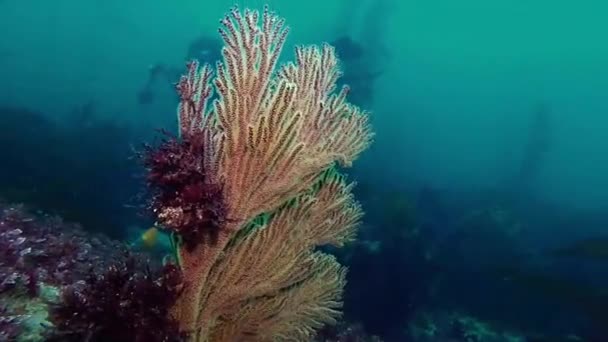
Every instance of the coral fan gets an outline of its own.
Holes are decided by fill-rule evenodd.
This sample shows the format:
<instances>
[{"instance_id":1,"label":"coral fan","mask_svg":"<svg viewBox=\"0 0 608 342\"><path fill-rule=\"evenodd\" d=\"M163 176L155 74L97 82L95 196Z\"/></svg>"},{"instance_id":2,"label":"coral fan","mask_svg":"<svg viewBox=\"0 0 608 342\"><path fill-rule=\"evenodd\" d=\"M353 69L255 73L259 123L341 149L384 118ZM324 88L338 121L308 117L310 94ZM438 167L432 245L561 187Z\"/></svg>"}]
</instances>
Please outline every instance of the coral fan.
<instances>
[{"instance_id":1,"label":"coral fan","mask_svg":"<svg viewBox=\"0 0 608 342\"><path fill-rule=\"evenodd\" d=\"M90 274L84 283L76 284L65 290L63 294L62 303L52 310L52 320L57 323L56 330L48 341L113 341L120 342L157 341L161 342L180 341L184 336L179 333L177 323L170 318L168 311L178 295L181 282L181 273L176 266L168 264L157 274L150 271L140 272L136 266L133 258L109 267L107 271L100 275Z\"/></svg>"},{"instance_id":2,"label":"coral fan","mask_svg":"<svg viewBox=\"0 0 608 342\"><path fill-rule=\"evenodd\" d=\"M296 61L274 70L287 34L284 21L265 9L261 16L257 11L240 12L236 7L222 20L223 62L217 64L217 76L213 79L211 68L192 61L177 86L181 101L178 108L179 140L168 140L156 149L149 149L146 164L150 173L148 181L157 192L152 205L160 221L179 236L182 242L178 247L179 262L184 276L184 288L171 312L182 330L189 332L191 341L312 340L315 330L326 324L335 324L339 313L346 271L332 256L317 251L318 246L330 244L338 247L353 239L362 211L350 192L352 187L332 168L336 161L347 167L369 144L372 136L366 114L346 101L348 88L334 94L336 81L340 75L334 50L329 46L296 48ZM212 97L212 83L217 91L217 98L208 106ZM213 239L201 239L205 233L213 233Z\"/></svg>"}]
</instances>

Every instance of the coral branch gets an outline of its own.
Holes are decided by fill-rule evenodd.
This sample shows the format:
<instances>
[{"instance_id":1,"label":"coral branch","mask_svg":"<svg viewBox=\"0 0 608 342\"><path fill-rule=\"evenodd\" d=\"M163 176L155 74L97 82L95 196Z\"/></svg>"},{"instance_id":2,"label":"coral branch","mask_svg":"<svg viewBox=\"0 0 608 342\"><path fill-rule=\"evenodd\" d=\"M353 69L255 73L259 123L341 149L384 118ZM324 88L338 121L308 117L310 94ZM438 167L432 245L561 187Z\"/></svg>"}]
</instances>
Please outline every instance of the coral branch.
<instances>
[{"instance_id":1,"label":"coral branch","mask_svg":"<svg viewBox=\"0 0 608 342\"><path fill-rule=\"evenodd\" d=\"M297 62L281 68L276 78L271 77L287 33L282 20L265 10L262 16L262 27L257 27L257 12L245 11L244 17L235 9L222 20L223 27L220 31L225 43L223 50L224 62L218 66L218 74L214 81L220 97L209 113L202 112L210 92L201 82L209 79L209 67L190 62L187 75L183 77L178 88L182 101L179 108L181 133L188 132L190 127L199 127L200 122L205 147L211 151L206 154L204 170L213 170L214 182L223 184L230 217L240 222L233 227L237 230L247 219L275 208L297 193L311 186L319 171L329 167L336 159L347 166L369 145L371 134L366 114L345 101L347 89L338 94L332 94L339 72L334 49L326 45L320 50L314 46L296 49Z\"/></svg>"},{"instance_id":2,"label":"coral branch","mask_svg":"<svg viewBox=\"0 0 608 342\"><path fill-rule=\"evenodd\" d=\"M199 132L203 127L203 121L207 103L211 93L211 89L209 82L211 75L211 69L206 65L199 69L199 65L198 61L191 61L187 66L188 71L187 75L181 77L177 85L177 89L180 96L180 103L178 107L178 118L179 132L181 136L189 137Z\"/></svg>"},{"instance_id":3,"label":"coral branch","mask_svg":"<svg viewBox=\"0 0 608 342\"><path fill-rule=\"evenodd\" d=\"M350 186L345 184L341 176L333 172L321 180L318 188L287 204L271 217L264 217L254 224L246 228L248 232L241 237L236 237L234 243L224 250L225 257L221 258L208 277L209 286L205 290L203 297L208 299L202 303L201 320L212 321L238 310L257 298L273 299L280 292L289 293L290 296L297 296L301 289L302 282L306 282L318 272L321 258L313 252L316 246L328 244L341 245L345 242L353 239L358 220L362 213L349 192ZM343 283L339 281L335 285Z\"/></svg>"}]
</instances>

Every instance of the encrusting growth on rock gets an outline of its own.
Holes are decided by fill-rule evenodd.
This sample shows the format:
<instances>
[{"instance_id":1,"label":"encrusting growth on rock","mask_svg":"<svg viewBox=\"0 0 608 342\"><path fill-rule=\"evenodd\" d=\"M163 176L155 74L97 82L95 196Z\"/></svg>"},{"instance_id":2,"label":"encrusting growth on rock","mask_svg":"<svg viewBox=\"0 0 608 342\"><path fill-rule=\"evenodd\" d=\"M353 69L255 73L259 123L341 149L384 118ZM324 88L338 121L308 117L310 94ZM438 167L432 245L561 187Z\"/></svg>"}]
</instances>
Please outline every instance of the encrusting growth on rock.
<instances>
[{"instance_id":1,"label":"encrusting growth on rock","mask_svg":"<svg viewBox=\"0 0 608 342\"><path fill-rule=\"evenodd\" d=\"M224 41L223 62L217 64L215 78L209 65L201 66L195 61L189 63L187 72L176 85L181 99L178 109L179 137L166 139L158 148L148 150L149 185L156 191L152 205L159 221L177 236L179 265L183 273L184 287L172 311L182 330L189 333L191 341L304 341L312 339L316 330L327 324L333 324L339 316L346 271L332 256L318 251L316 247L329 244L339 246L354 239L356 228L362 212L351 193L352 186L334 168L335 162L347 167L370 144L372 136L367 114L346 101L347 87L334 94L336 81L340 74L334 49L328 45L296 48L296 60L277 69L276 65L288 31L283 20L266 10L262 13L234 8L221 22L220 34ZM212 87L217 91L217 98L212 101Z\"/></svg>"}]
</instances>

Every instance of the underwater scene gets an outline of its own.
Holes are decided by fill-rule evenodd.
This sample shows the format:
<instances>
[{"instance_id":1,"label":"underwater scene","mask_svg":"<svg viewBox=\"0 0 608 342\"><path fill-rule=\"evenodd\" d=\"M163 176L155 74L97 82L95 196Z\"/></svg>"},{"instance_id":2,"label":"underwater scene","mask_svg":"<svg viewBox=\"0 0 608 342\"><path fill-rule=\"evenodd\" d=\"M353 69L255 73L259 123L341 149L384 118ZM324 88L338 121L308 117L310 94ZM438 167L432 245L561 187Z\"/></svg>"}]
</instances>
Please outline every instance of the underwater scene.
<instances>
[{"instance_id":1,"label":"underwater scene","mask_svg":"<svg viewBox=\"0 0 608 342\"><path fill-rule=\"evenodd\" d=\"M274 342L608 342L608 2L596 0L567 1L479 0L178 0L0 0L0 342Z\"/></svg>"}]
</instances>

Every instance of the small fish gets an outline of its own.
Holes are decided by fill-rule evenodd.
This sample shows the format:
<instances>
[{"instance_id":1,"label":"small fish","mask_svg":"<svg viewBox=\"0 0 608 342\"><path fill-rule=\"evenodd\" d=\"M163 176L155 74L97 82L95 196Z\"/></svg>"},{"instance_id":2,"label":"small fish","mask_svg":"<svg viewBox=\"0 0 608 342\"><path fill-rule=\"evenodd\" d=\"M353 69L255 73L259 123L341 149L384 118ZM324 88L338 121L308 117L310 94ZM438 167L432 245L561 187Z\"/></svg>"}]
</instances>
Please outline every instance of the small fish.
<instances>
[{"instance_id":1,"label":"small fish","mask_svg":"<svg viewBox=\"0 0 608 342\"><path fill-rule=\"evenodd\" d=\"M131 236L131 242L128 244L130 248L137 250L156 253L169 251L171 248L169 235L168 235L163 231L163 227L157 224L155 224L144 230L134 227L133 233Z\"/></svg>"},{"instance_id":2,"label":"small fish","mask_svg":"<svg viewBox=\"0 0 608 342\"><path fill-rule=\"evenodd\" d=\"M159 234L159 230L156 226L152 226L143 233L142 234L140 238L141 240L142 245L149 249L151 249L155 247L158 241Z\"/></svg>"}]
</instances>

